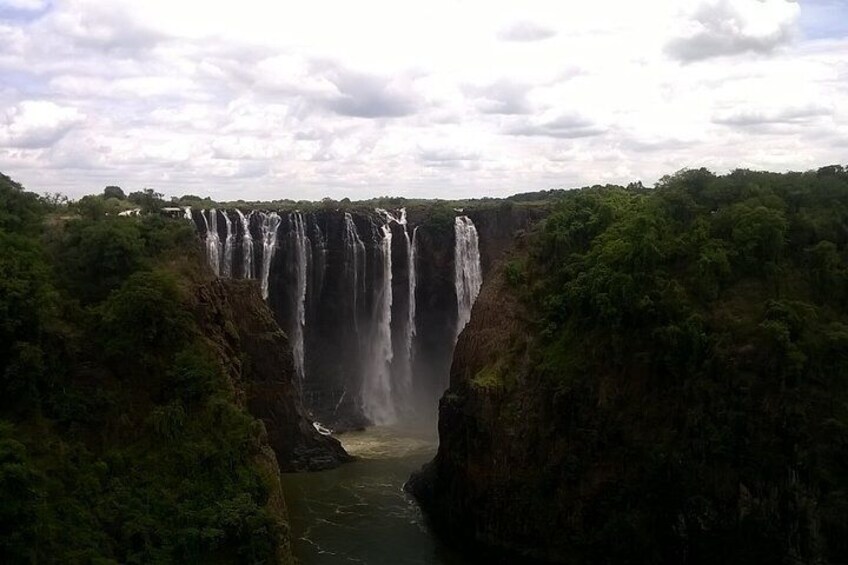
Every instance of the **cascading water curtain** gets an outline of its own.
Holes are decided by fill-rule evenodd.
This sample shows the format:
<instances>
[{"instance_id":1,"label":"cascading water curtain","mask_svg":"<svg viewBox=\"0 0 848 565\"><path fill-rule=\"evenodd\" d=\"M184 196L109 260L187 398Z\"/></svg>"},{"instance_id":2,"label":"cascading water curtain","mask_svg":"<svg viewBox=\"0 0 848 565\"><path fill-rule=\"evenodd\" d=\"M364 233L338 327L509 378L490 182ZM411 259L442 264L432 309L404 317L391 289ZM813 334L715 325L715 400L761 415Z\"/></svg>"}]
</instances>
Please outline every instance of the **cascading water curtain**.
<instances>
[{"instance_id":1,"label":"cascading water curtain","mask_svg":"<svg viewBox=\"0 0 848 565\"><path fill-rule=\"evenodd\" d=\"M455 286L458 314L456 332L457 338L470 319L472 308L482 285L482 275L480 261L478 233L472 220L466 216L455 217Z\"/></svg>"}]
</instances>

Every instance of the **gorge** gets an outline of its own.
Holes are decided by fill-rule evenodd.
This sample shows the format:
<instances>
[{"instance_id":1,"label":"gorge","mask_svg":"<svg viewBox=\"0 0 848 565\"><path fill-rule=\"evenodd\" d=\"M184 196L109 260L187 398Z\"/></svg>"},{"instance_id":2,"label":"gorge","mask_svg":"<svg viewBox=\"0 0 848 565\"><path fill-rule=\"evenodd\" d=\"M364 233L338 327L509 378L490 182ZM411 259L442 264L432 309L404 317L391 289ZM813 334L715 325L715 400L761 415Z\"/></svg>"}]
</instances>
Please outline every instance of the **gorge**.
<instances>
[{"instance_id":1,"label":"gorge","mask_svg":"<svg viewBox=\"0 0 848 565\"><path fill-rule=\"evenodd\" d=\"M842 564L848 554L848 386L848 174L843 166L798 173L680 171L647 188L639 184L529 193L504 199L444 203L382 199L365 203L215 203L194 197L124 215L108 212L100 195L64 206L27 192L8 177L0 177L0 306L5 317L0 327L0 486L0 556L6 562L225 562L462 565L473 563L773 563Z\"/></svg>"},{"instance_id":2,"label":"gorge","mask_svg":"<svg viewBox=\"0 0 848 565\"><path fill-rule=\"evenodd\" d=\"M471 308L483 281L478 230L471 216L457 212L450 231L426 222L426 215L413 216L417 223L409 222L406 209L358 211L275 212L233 209L185 209L203 240L210 269L223 278L254 279L253 264L263 265L258 275L264 297L292 342L294 361L306 404L320 427L341 431L375 425L422 421L434 422L437 402L447 384L447 369L456 338L470 318ZM513 227L507 215L482 210L469 212L483 223L501 221L495 229L513 230L526 226L527 219L517 218ZM430 310L423 318L416 316L417 304L427 305ZM450 242L452 256L431 247Z\"/></svg>"}]
</instances>

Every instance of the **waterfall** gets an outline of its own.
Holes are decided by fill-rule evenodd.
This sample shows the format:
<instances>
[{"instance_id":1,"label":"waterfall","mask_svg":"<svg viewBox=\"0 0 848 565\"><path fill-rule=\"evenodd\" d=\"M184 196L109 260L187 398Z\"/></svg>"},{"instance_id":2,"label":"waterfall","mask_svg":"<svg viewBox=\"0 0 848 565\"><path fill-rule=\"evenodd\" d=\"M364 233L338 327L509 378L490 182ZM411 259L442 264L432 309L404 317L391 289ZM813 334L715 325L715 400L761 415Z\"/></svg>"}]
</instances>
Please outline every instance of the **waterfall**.
<instances>
[{"instance_id":1,"label":"waterfall","mask_svg":"<svg viewBox=\"0 0 848 565\"><path fill-rule=\"evenodd\" d=\"M305 315L305 304L307 285L308 249L310 244L306 232L304 219L300 212L290 213L289 219L292 225L292 234L295 252L295 268L296 276L295 301L295 318L293 322L291 334L295 368L299 378L303 380L305 375L304 360L304 337Z\"/></svg>"},{"instance_id":2,"label":"waterfall","mask_svg":"<svg viewBox=\"0 0 848 565\"><path fill-rule=\"evenodd\" d=\"M243 251L242 277L246 279L254 278L253 267L253 262L254 244L252 235L250 231L250 219L254 212L250 212L246 218L240 210L236 209L242 228L242 253Z\"/></svg>"},{"instance_id":3,"label":"waterfall","mask_svg":"<svg viewBox=\"0 0 848 565\"><path fill-rule=\"evenodd\" d=\"M344 214L345 230L343 236L345 251L345 266L346 270L349 274L351 282L352 315L355 332L358 334L358 309L357 305L359 292L360 276L360 270L364 268L364 262L365 246L358 234L356 226L350 213L346 212ZM362 277L364 284L364 273Z\"/></svg>"},{"instance_id":4,"label":"waterfall","mask_svg":"<svg viewBox=\"0 0 848 565\"><path fill-rule=\"evenodd\" d=\"M193 223L193 218L191 212L191 208L189 207L184 207L184 218L189 221Z\"/></svg>"},{"instance_id":5,"label":"waterfall","mask_svg":"<svg viewBox=\"0 0 848 565\"><path fill-rule=\"evenodd\" d=\"M307 406L320 421L342 428L368 421L378 426L406 419L414 409L424 411L446 387L451 348L471 317L472 306L481 288L480 244L476 225L461 209L455 212L455 248L431 248L439 242L415 226L406 209L374 210L365 213L325 210L313 212L223 209L180 209L180 217L191 218L203 242L211 270L218 276L257 280L263 299L272 306L273 315L289 337L295 373ZM444 259L453 252L454 273Z\"/></svg>"},{"instance_id":6,"label":"waterfall","mask_svg":"<svg viewBox=\"0 0 848 565\"><path fill-rule=\"evenodd\" d=\"M208 261L216 277L220 275L220 267L221 259L220 240L217 227L217 211L213 208L208 213L208 218L205 210L201 210L201 216L203 217L206 229L206 244Z\"/></svg>"},{"instance_id":7,"label":"waterfall","mask_svg":"<svg viewBox=\"0 0 848 565\"><path fill-rule=\"evenodd\" d=\"M416 332L415 325L415 310L416 306L415 297L416 284L415 255L415 236L416 228L411 239L409 233L406 209L402 208L398 217L385 210L378 209L378 213L380 213L386 218L387 224L394 222L403 227L405 242L408 276L408 294L407 313L404 330L405 354L401 371L402 383L402 392L407 393L411 392L412 379L413 344Z\"/></svg>"},{"instance_id":8,"label":"waterfall","mask_svg":"<svg viewBox=\"0 0 848 565\"><path fill-rule=\"evenodd\" d=\"M482 283L482 277L480 263L479 244L478 233L471 219L466 216L455 217L455 287L458 312L456 334L457 338L470 319L472 306L480 290Z\"/></svg>"},{"instance_id":9,"label":"waterfall","mask_svg":"<svg viewBox=\"0 0 848 565\"><path fill-rule=\"evenodd\" d=\"M379 245L379 256L381 268L373 316L373 335L371 341L370 362L363 379L362 394L363 408L366 416L375 424L388 424L394 422L396 417L392 395L391 364L393 357L391 326L392 288L392 259L391 252L392 234L389 221L378 229L382 236Z\"/></svg>"},{"instance_id":10,"label":"waterfall","mask_svg":"<svg viewBox=\"0 0 848 565\"><path fill-rule=\"evenodd\" d=\"M221 275L226 278L232 278L232 267L235 236L235 232L233 228L232 223L226 211L222 211L221 213L225 221L226 232L223 255L223 262L221 266Z\"/></svg>"},{"instance_id":11,"label":"waterfall","mask_svg":"<svg viewBox=\"0 0 848 565\"><path fill-rule=\"evenodd\" d=\"M280 216L274 211L269 214L261 213L261 229L263 245L261 291L263 299L268 299L269 283L269 277L272 260L276 250L277 233L281 220Z\"/></svg>"}]
</instances>

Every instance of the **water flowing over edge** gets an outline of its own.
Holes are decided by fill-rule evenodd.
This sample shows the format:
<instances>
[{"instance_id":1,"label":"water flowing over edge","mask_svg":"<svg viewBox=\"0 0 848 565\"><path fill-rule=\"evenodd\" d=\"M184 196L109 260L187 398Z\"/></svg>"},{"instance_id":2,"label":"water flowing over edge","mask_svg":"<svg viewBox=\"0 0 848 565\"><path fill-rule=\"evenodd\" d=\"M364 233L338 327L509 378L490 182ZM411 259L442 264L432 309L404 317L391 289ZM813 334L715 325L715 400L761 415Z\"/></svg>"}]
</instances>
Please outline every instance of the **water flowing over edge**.
<instances>
[{"instance_id":1,"label":"water flowing over edge","mask_svg":"<svg viewBox=\"0 0 848 565\"><path fill-rule=\"evenodd\" d=\"M391 365L393 354L391 326L392 290L392 234L389 220L377 229L382 236L378 243L379 259L381 268L379 282L379 291L375 302L373 316L373 334L371 338L371 347L366 370L362 384L361 397L364 413L376 425L393 423L396 419L396 413L392 395Z\"/></svg>"},{"instance_id":2,"label":"water flowing over edge","mask_svg":"<svg viewBox=\"0 0 848 565\"><path fill-rule=\"evenodd\" d=\"M250 279L254 278L253 265L253 257L254 251L253 238L250 229L250 220L253 215L252 210L246 217L240 209L236 209L242 228L242 252L243 256L242 263L242 277L246 279Z\"/></svg>"},{"instance_id":3,"label":"water flowing over edge","mask_svg":"<svg viewBox=\"0 0 848 565\"><path fill-rule=\"evenodd\" d=\"M295 251L295 271L296 275L295 300L295 315L291 331L294 362L296 372L301 381L305 378L305 358L304 344L305 306L307 286L308 250L310 243L306 233L306 229L303 215L299 212L292 212L289 217L292 224L292 234Z\"/></svg>"},{"instance_id":4,"label":"water flowing over edge","mask_svg":"<svg viewBox=\"0 0 848 565\"><path fill-rule=\"evenodd\" d=\"M222 211L221 214L225 221L226 232L223 253L223 258L221 268L221 276L228 278L233 276L232 266L235 238L235 231L233 228L232 223L226 211Z\"/></svg>"},{"instance_id":5,"label":"water flowing over edge","mask_svg":"<svg viewBox=\"0 0 848 565\"><path fill-rule=\"evenodd\" d=\"M276 212L271 212L270 214L260 213L261 219L261 229L263 246L262 265L261 293L263 299L267 300L269 291L269 277L272 260L276 250L276 245L278 229L282 220Z\"/></svg>"},{"instance_id":6,"label":"water flowing over edge","mask_svg":"<svg viewBox=\"0 0 848 565\"><path fill-rule=\"evenodd\" d=\"M200 213L204 221L206 229L206 241L207 255L210 266L216 276L220 276L221 272L220 268L221 260L220 238L218 233L217 224L217 211L213 208L208 213L208 218L204 210Z\"/></svg>"},{"instance_id":7,"label":"water flowing over edge","mask_svg":"<svg viewBox=\"0 0 848 565\"><path fill-rule=\"evenodd\" d=\"M359 400L364 415L376 425L394 424L406 408L412 391L414 350L416 334L417 249L418 227L409 228L406 209L402 208L395 213L376 208L377 222L372 218L374 245L372 262L351 213L345 211L342 235L346 276L350 282L353 331L360 335L360 324L367 324L366 332L360 336L361 374ZM225 210L199 211L206 226L206 247L210 265L217 276L251 278L256 275L254 262L257 258L251 222L261 238L260 288L263 299L269 298L270 277L282 218L275 212L253 211L246 215L240 210L234 209L238 221L232 221ZM294 288L289 291L293 316L289 327L296 373L301 380L306 378L304 341L307 301L316 273L308 274L314 267L312 243L307 234L312 231L322 259L327 252L323 234L315 218L310 226L301 212L290 212L289 218L292 255ZM479 247L476 227L467 216L455 217L455 288L457 299L457 335L467 323L481 283ZM393 293L392 286L392 224L402 227L407 261L407 311L396 322L394 344L392 322ZM376 277L373 297L367 293L366 267L373 262ZM241 235L241 272L234 270L232 264L237 235ZM218 232L218 214L224 214L226 233ZM185 218L191 218L191 209L185 209ZM225 245L221 246L221 235L225 235ZM362 305L369 306L368 311L360 311Z\"/></svg>"},{"instance_id":8,"label":"water flowing over edge","mask_svg":"<svg viewBox=\"0 0 848 565\"><path fill-rule=\"evenodd\" d=\"M458 337L470 319L472 308L482 285L482 274L480 262L479 241L477 230L472 220L466 216L457 216L455 220L455 284L458 314L457 319L456 336Z\"/></svg>"}]
</instances>

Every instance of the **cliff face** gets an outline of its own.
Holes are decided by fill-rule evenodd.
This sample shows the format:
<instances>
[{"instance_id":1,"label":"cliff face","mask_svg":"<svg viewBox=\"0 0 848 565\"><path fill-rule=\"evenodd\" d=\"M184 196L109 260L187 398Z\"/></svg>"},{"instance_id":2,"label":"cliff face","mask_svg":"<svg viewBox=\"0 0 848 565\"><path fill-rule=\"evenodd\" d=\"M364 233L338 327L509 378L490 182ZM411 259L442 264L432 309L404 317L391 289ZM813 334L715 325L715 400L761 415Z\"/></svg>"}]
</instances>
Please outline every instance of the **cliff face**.
<instances>
[{"instance_id":1,"label":"cliff face","mask_svg":"<svg viewBox=\"0 0 848 565\"><path fill-rule=\"evenodd\" d=\"M755 408L748 408L754 421L739 431L743 443L765 450L770 472L759 473L745 455L731 461L703 459L701 443L695 443L695 455L667 446L697 433L684 428L682 413L709 413L711 401L679 390L647 390L638 369L629 372L630 383L619 374L588 375L583 382L562 386L537 373L540 360L531 343L536 328L503 275L494 275L483 286L470 322L458 341L451 370L451 383L439 406L439 448L434 460L412 476L406 487L419 501L437 530L460 547L478 546L495 563L717 563L837 563L824 557L827 499L792 469L777 462L782 449L780 432L766 427ZM841 537L827 542L840 551ZM729 442L719 449L732 450L736 445Z\"/></svg>"},{"instance_id":2,"label":"cliff face","mask_svg":"<svg viewBox=\"0 0 848 565\"><path fill-rule=\"evenodd\" d=\"M248 409L251 414L265 424L268 440L282 471L311 471L332 468L350 459L336 439L319 434L314 428L303 406L292 362L291 348L286 336L275 322L259 294L258 285L253 281L216 280L199 288L196 294L196 314L205 335L213 344L239 399Z\"/></svg>"},{"instance_id":3,"label":"cliff face","mask_svg":"<svg viewBox=\"0 0 848 565\"><path fill-rule=\"evenodd\" d=\"M298 324L299 290L305 280L302 329L304 377L301 384L304 404L311 417L338 431L369 425L362 395L363 380L374 372L375 356L372 349L378 334L380 300L384 292L382 275L385 261L381 247L385 217L376 211L345 211L328 209L309 212L281 212L268 273L268 305L275 319L294 344ZM480 261L484 277L498 256L512 243L514 234L530 225L542 215L543 207L514 205L510 203L460 210L422 207L410 209L406 226L391 221L391 314L390 331L393 354L389 366L392 383L403 383L409 377L409 390L392 389L397 409L405 417L434 418L434 406L447 386L457 322L454 255L455 239L453 217L464 213L473 219L479 234ZM244 225L234 210L217 211L216 231L221 255L228 235L232 236L231 267L225 270L234 278L244 278ZM263 232L263 217L270 213L256 212L246 220L253 243L253 278L261 278L267 232ZM413 297L415 302L411 370L409 371L406 337L409 305ZM407 237L415 243L415 297L410 296L410 267ZM205 237L209 214L197 210L192 214L201 237ZM299 245L301 234L307 237L305 258Z\"/></svg>"},{"instance_id":4,"label":"cliff face","mask_svg":"<svg viewBox=\"0 0 848 565\"><path fill-rule=\"evenodd\" d=\"M411 478L407 487L418 499L439 530L462 545L476 544L508 550L508 556L491 558L496 562L514 562L515 556L545 560L564 560L567 537L563 535L566 520L557 473L566 446L556 429L554 395L523 370L504 372L498 360L508 359L519 366L526 355L529 330L525 312L496 266L494 272L484 284L473 310L472 318L458 339L450 375L450 387L441 400L439 408L439 450L434 460Z\"/></svg>"},{"instance_id":5,"label":"cliff face","mask_svg":"<svg viewBox=\"0 0 848 565\"><path fill-rule=\"evenodd\" d=\"M845 188L826 176L809 174L796 184L764 174L744 172L717 178L693 171L654 190L601 187L570 193L527 240L533 251L518 246L506 264L492 267L454 353L450 386L440 402L438 454L408 485L438 527L465 547L475 542L498 550L507 564L532 559L556 563L810 564L845 563L848 558L848 441L848 391L845 384L848 319L844 230ZM762 200L744 200L747 189L770 186ZM758 213L762 221L755 235L742 236ZM830 227L812 229L811 217ZM816 253L828 258L816 264Z\"/></svg>"}]
</instances>

